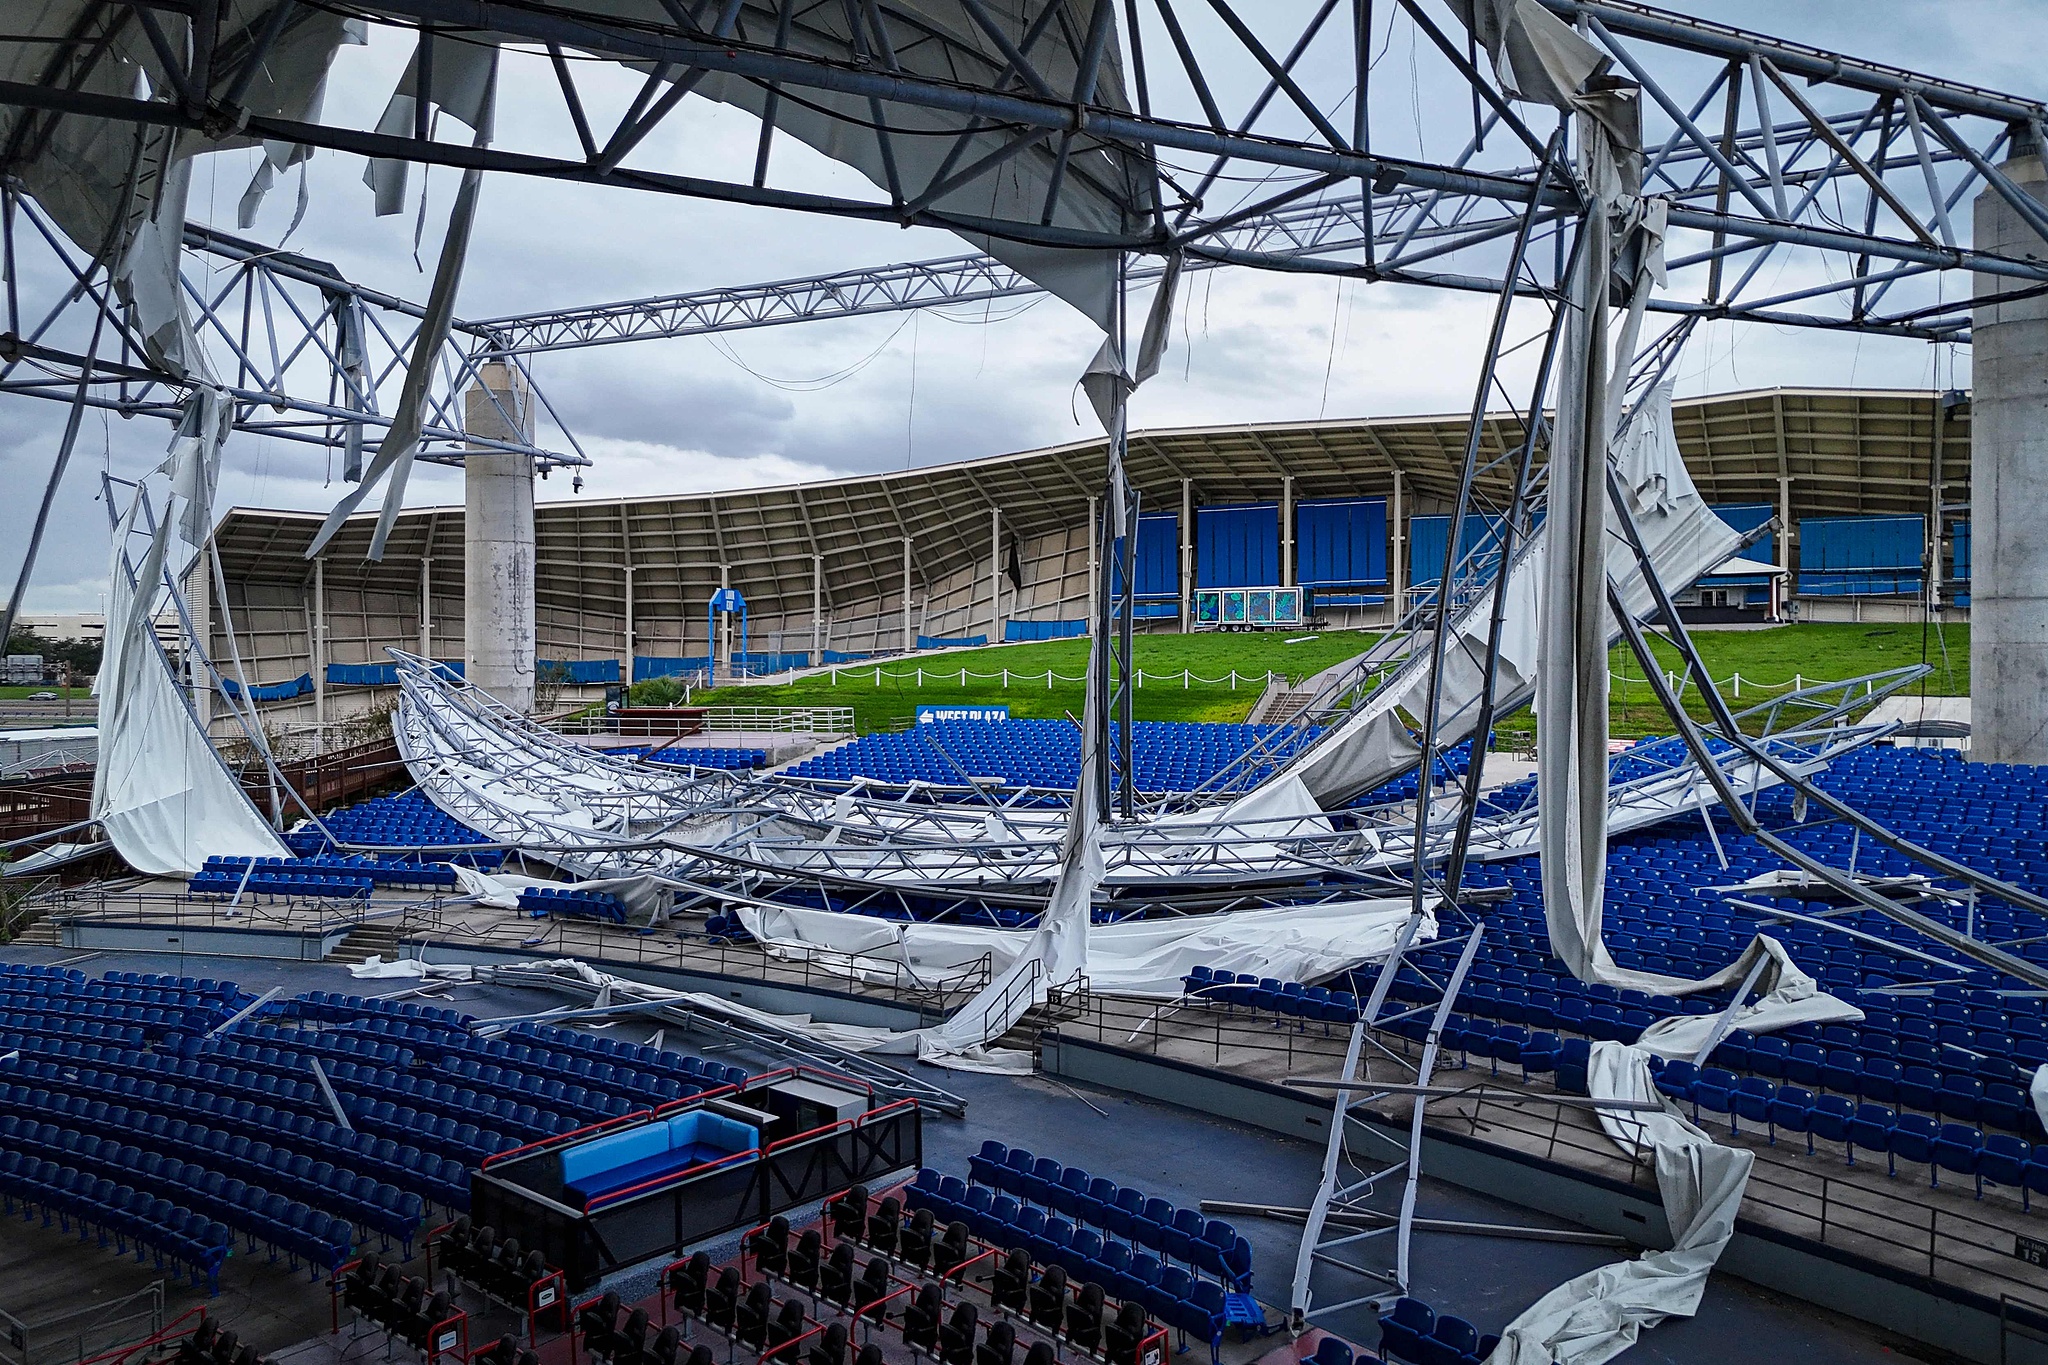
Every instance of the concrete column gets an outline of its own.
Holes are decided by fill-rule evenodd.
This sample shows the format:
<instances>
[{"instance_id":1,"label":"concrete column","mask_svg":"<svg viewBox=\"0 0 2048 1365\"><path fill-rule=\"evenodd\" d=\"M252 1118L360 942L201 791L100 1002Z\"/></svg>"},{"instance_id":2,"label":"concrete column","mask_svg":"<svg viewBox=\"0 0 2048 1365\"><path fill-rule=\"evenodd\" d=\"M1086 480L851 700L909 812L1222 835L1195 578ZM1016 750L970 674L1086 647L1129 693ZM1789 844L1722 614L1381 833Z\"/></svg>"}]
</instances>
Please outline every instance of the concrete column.
<instances>
[{"instance_id":1,"label":"concrete column","mask_svg":"<svg viewBox=\"0 0 2048 1365\"><path fill-rule=\"evenodd\" d=\"M622 683L628 687L632 684L633 662L635 650L634 608L633 603L634 573L630 521L626 505L622 502L619 509L622 539L621 544L621 559L623 575L623 656L621 669Z\"/></svg>"},{"instance_id":2,"label":"concrete column","mask_svg":"<svg viewBox=\"0 0 2048 1365\"><path fill-rule=\"evenodd\" d=\"M812 665L818 666L823 664L822 654L824 643L822 615L824 592L824 555L814 553L812 557L814 562L812 614L813 618L812 637Z\"/></svg>"},{"instance_id":3,"label":"concrete column","mask_svg":"<svg viewBox=\"0 0 2048 1365\"><path fill-rule=\"evenodd\" d=\"M526 713L533 708L536 657L534 475L532 456L472 450L465 459L465 662L467 679L515 710ZM531 441L533 418L524 376L512 366L496 362L481 367L481 382L465 394L465 428L470 434L500 440Z\"/></svg>"},{"instance_id":4,"label":"concrete column","mask_svg":"<svg viewBox=\"0 0 2048 1365\"><path fill-rule=\"evenodd\" d=\"M1281 545L1280 586L1293 586L1295 582L1295 531L1293 509L1293 475L1284 475L1280 514L1280 539Z\"/></svg>"},{"instance_id":5,"label":"concrete column","mask_svg":"<svg viewBox=\"0 0 2048 1365\"><path fill-rule=\"evenodd\" d=\"M2040 535L2039 499L2048 482L2048 296L1981 304L1973 311L1971 666L1972 670L1972 761L2035 764L2048 762L2048 538ZM1973 242L1978 250L2021 257L2048 255L2048 241L1991 187L1975 201ZM2003 172L2034 200L2048 199L2048 177L2031 133L2017 131ZM1979 274L1974 285L1978 299L2013 290L2016 282Z\"/></svg>"},{"instance_id":6,"label":"concrete column","mask_svg":"<svg viewBox=\"0 0 2048 1365\"><path fill-rule=\"evenodd\" d=\"M323 554L315 558L313 571L312 636L311 645L316 723L327 721L326 700L326 671L329 660Z\"/></svg>"},{"instance_id":7,"label":"concrete column","mask_svg":"<svg viewBox=\"0 0 2048 1365\"><path fill-rule=\"evenodd\" d=\"M1002 638L1001 586L1002 568L1000 509L992 506L990 511L991 543L991 612L989 638L991 644L1000 643Z\"/></svg>"},{"instance_id":8,"label":"concrete column","mask_svg":"<svg viewBox=\"0 0 2048 1365\"><path fill-rule=\"evenodd\" d=\"M1092 622L1096 618L1101 586L1099 496L1090 496L1088 504L1088 600L1087 617Z\"/></svg>"},{"instance_id":9,"label":"concrete column","mask_svg":"<svg viewBox=\"0 0 2048 1365\"><path fill-rule=\"evenodd\" d=\"M420 656L428 658L433 658L432 621L432 602L431 555L422 556L420 567L419 588L420 609L417 646Z\"/></svg>"},{"instance_id":10,"label":"concrete column","mask_svg":"<svg viewBox=\"0 0 2048 1365\"><path fill-rule=\"evenodd\" d=\"M912 619L911 586L911 568L912 538L905 535L902 540L901 589L902 633L902 651L908 653L915 649L916 641Z\"/></svg>"},{"instance_id":11,"label":"concrete column","mask_svg":"<svg viewBox=\"0 0 2048 1365\"><path fill-rule=\"evenodd\" d=\"M1932 434L1925 558L1927 567L1924 585L1925 604L1930 613L1938 613L1941 604L1942 568L1941 560L1944 474L1945 394L1937 389L1933 395Z\"/></svg>"},{"instance_id":12,"label":"concrete column","mask_svg":"<svg viewBox=\"0 0 2048 1365\"><path fill-rule=\"evenodd\" d=\"M1391 619L1398 623L1404 610L1406 559L1406 524L1404 512L1404 482L1401 470L1397 467L1393 469L1392 495L1390 508L1391 532L1389 574L1392 611Z\"/></svg>"},{"instance_id":13,"label":"concrete column","mask_svg":"<svg viewBox=\"0 0 2048 1365\"><path fill-rule=\"evenodd\" d=\"M1193 512L1191 479L1183 478L1181 484L1179 584L1181 630L1185 633L1192 627L1193 554L1192 527Z\"/></svg>"}]
</instances>

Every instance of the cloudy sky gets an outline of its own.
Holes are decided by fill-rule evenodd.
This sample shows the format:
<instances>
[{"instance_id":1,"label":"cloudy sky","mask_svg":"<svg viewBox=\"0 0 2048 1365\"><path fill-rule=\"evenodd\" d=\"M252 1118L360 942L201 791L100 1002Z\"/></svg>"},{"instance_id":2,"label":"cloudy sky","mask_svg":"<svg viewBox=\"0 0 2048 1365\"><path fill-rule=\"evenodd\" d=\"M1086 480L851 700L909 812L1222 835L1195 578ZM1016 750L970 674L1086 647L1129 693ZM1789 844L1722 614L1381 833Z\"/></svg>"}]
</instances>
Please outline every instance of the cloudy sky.
<instances>
[{"instance_id":1,"label":"cloudy sky","mask_svg":"<svg viewBox=\"0 0 2048 1365\"><path fill-rule=\"evenodd\" d=\"M538 381L593 464L582 497L734 488L935 463L1072 440L1097 432L1073 384L1096 343L1091 328L1061 302L1039 299L560 353L536 360ZM1166 367L1134 400L1135 425L1155 426L1464 410L1490 303L1474 296L1231 270L1195 275L1184 291ZM949 234L514 177L488 179L457 312L474 318L958 254L967 248ZM1984 0L1956 3L1696 3L1689 7L1723 21L2024 96L2048 94L2037 56L2048 47L2048 14ZM1677 370L1683 394L1794 383L1919 387L1967 381L1967 350L1752 326L1703 328ZM391 293L423 299L455 173L429 174L421 271L413 256L419 174L405 215L375 218L360 158L324 151L310 165L311 211L288 245ZM104 577L106 513L95 503L101 469L133 476L161 459L164 426L89 413L28 601L32 611L97 611ZM8 397L0 414L0 569L11 582L62 422L62 405ZM317 448L239 435L228 445L220 503L324 510L344 491ZM759 125L739 111L691 99L634 156L639 164L745 178ZM344 48L330 80L328 119L361 127L375 121L410 50L407 42L381 31L368 48ZM502 97L499 144L562 152L559 96L520 78ZM196 169L192 215L230 229L254 152L208 155ZM775 154L786 185L867 198L874 191L855 174L782 139ZM250 235L275 243L293 217L296 171L273 191ZM413 504L460 502L459 472L424 467L408 490ZM1792 260L1758 280L1765 293L1793 287L1815 268ZM1463 100L1424 76L1415 99L1415 136L1425 138L1423 100ZM594 100L625 102L638 81L600 83ZM1379 71L1403 80L1406 48L1390 50ZM540 489L544 500L571 496L560 475Z\"/></svg>"}]
</instances>

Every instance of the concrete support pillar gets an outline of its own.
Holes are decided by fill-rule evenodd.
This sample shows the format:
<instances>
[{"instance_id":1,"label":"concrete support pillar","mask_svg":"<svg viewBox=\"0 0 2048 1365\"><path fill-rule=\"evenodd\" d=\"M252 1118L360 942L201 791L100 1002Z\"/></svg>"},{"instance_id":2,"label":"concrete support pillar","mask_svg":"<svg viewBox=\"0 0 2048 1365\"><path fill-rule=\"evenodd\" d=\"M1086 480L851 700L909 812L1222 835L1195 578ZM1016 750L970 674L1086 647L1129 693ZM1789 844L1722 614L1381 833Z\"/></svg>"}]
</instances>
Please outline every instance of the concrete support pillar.
<instances>
[{"instance_id":1,"label":"concrete support pillar","mask_svg":"<svg viewBox=\"0 0 2048 1365\"><path fill-rule=\"evenodd\" d=\"M1191 479L1183 478L1181 482L1179 581L1180 615L1181 631L1186 632L1192 628L1193 552L1193 512Z\"/></svg>"},{"instance_id":2,"label":"concrete support pillar","mask_svg":"<svg viewBox=\"0 0 2048 1365\"><path fill-rule=\"evenodd\" d=\"M467 679L520 713L533 709L536 654L534 468L531 456L472 450L465 458L465 662ZM496 439L531 441L532 417L524 376L508 365L494 363L482 367L481 382L465 394L465 424L468 434Z\"/></svg>"},{"instance_id":3,"label":"concrete support pillar","mask_svg":"<svg viewBox=\"0 0 2048 1365\"><path fill-rule=\"evenodd\" d=\"M991 611L989 635L990 643L1000 643L1002 639L1001 585L1002 573L1001 525L999 508L991 507L990 514L991 542Z\"/></svg>"},{"instance_id":4,"label":"concrete support pillar","mask_svg":"<svg viewBox=\"0 0 2048 1365\"><path fill-rule=\"evenodd\" d=\"M421 558L419 584L419 617L417 649L420 655L427 658L433 658L432 597L432 556L426 555Z\"/></svg>"},{"instance_id":5,"label":"concrete support pillar","mask_svg":"<svg viewBox=\"0 0 2048 1365\"><path fill-rule=\"evenodd\" d=\"M634 570L630 520L626 506L623 502L620 506L622 572L623 576L622 620L622 638L623 654L621 666L622 683L629 687L633 681L633 661L635 653L634 604Z\"/></svg>"},{"instance_id":6,"label":"concrete support pillar","mask_svg":"<svg viewBox=\"0 0 2048 1365\"><path fill-rule=\"evenodd\" d=\"M822 652L825 647L822 618L824 594L824 555L813 553L812 649L812 664L817 667L823 664Z\"/></svg>"},{"instance_id":7,"label":"concrete support pillar","mask_svg":"<svg viewBox=\"0 0 2048 1365\"><path fill-rule=\"evenodd\" d=\"M1945 394L1938 390L1933 394L1932 439L1930 454L1929 499L1926 531L1924 599L1929 613L1938 613L1941 608L1943 568L1941 560L1943 520L1944 442L1946 409Z\"/></svg>"},{"instance_id":8,"label":"concrete support pillar","mask_svg":"<svg viewBox=\"0 0 2048 1365\"><path fill-rule=\"evenodd\" d=\"M912 538L905 535L902 540L901 589L902 631L902 652L912 652L917 644L913 628L911 595L912 567Z\"/></svg>"},{"instance_id":9,"label":"concrete support pillar","mask_svg":"<svg viewBox=\"0 0 2048 1365\"><path fill-rule=\"evenodd\" d=\"M312 595L311 660L314 683L315 721L323 723L328 719L326 705L326 672L329 661L323 555L315 558L313 569Z\"/></svg>"},{"instance_id":10,"label":"concrete support pillar","mask_svg":"<svg viewBox=\"0 0 2048 1365\"><path fill-rule=\"evenodd\" d=\"M1280 513L1280 586L1293 586L1295 582L1295 531L1293 509L1293 492L1294 480L1292 475L1284 475Z\"/></svg>"},{"instance_id":11,"label":"concrete support pillar","mask_svg":"<svg viewBox=\"0 0 2048 1365\"><path fill-rule=\"evenodd\" d=\"M1392 470L1393 479L1390 512L1390 553L1389 572L1391 607L1391 619L1397 623L1403 615L1406 584L1406 521L1404 511L1404 482L1402 472L1398 467Z\"/></svg>"},{"instance_id":12,"label":"concrete support pillar","mask_svg":"<svg viewBox=\"0 0 2048 1365\"><path fill-rule=\"evenodd\" d=\"M1088 600L1087 615L1091 623L1096 619L1101 592L1099 496L1090 496L1088 506Z\"/></svg>"},{"instance_id":13,"label":"concrete support pillar","mask_svg":"<svg viewBox=\"0 0 2048 1365\"><path fill-rule=\"evenodd\" d=\"M1971 667L1972 671L1972 761L2035 764L2048 762L2048 538L2040 535L2040 496L2048 481L2048 296L1979 304L1973 312ZM1993 187L1975 199L1973 244L1981 251L2021 257L2048 255L2048 241ZM2031 133L2016 131L2012 157L2002 167L2005 175L2036 201L2048 198L2048 176ZM2015 281L1978 274L1974 290L1979 299L2014 290Z\"/></svg>"}]
</instances>

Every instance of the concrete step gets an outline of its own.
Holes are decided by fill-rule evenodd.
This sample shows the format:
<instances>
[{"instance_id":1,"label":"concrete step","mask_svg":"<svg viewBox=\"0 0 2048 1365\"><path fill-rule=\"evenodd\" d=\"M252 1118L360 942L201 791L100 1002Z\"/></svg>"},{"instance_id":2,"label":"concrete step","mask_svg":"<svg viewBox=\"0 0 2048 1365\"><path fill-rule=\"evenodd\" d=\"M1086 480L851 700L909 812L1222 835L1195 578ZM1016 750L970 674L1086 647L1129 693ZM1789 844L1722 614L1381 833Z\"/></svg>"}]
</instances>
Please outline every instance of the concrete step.
<instances>
[{"instance_id":1,"label":"concrete step","mask_svg":"<svg viewBox=\"0 0 2048 1365\"><path fill-rule=\"evenodd\" d=\"M365 924L354 929L326 955L326 961L353 966L376 956L390 962L400 955L401 938L394 927L384 924Z\"/></svg>"},{"instance_id":2,"label":"concrete step","mask_svg":"<svg viewBox=\"0 0 2048 1365\"><path fill-rule=\"evenodd\" d=\"M61 940L56 925L46 918L40 918L31 923L10 941L10 946L45 946L52 947L61 946Z\"/></svg>"}]
</instances>

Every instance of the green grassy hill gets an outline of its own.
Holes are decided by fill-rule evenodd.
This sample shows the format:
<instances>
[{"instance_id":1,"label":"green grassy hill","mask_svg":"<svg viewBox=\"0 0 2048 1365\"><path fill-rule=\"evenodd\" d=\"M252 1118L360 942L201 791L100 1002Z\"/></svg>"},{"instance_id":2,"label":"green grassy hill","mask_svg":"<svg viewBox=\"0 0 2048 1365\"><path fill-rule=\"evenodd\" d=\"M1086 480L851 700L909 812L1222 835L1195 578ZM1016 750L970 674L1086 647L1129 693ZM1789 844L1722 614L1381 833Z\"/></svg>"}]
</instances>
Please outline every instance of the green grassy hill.
<instances>
[{"instance_id":1,"label":"green grassy hill","mask_svg":"<svg viewBox=\"0 0 2048 1365\"><path fill-rule=\"evenodd\" d=\"M850 665L785 686L727 686L693 696L700 705L852 706L859 730L886 728L909 720L918 704L1003 703L1018 717L1080 716L1087 641L1079 639L898 658L864 666ZM1930 695L1959 695L1968 693L1968 627L1950 625L1938 632L1911 624L1803 624L1770 630L1697 632L1695 638L1723 693L1742 706L1789 689L1792 683L1836 680L1925 661L1936 669L1924 685ZM1298 680L1366 650L1378 636L1365 632L1327 632L1304 638L1270 634L1143 634L1135 640L1136 660L1145 677L1134 701L1135 716L1147 720L1241 721L1261 693L1268 671ZM1622 648L1612 655L1616 734L1662 733L1669 728L1637 661ZM1527 714L1503 722L1508 731L1529 729ZM1665 648L1666 666L1675 666L1675 654Z\"/></svg>"}]
</instances>

